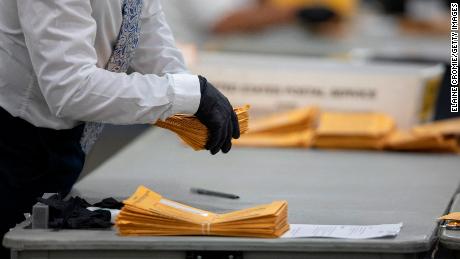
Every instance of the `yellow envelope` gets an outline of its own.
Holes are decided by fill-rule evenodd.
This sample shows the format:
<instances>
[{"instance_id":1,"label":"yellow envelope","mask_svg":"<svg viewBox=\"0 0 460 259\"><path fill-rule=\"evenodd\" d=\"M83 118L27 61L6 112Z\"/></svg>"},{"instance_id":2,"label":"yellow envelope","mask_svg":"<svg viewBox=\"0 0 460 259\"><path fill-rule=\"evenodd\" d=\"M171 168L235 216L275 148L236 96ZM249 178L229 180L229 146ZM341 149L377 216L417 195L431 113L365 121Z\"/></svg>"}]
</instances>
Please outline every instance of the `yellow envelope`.
<instances>
[{"instance_id":1,"label":"yellow envelope","mask_svg":"<svg viewBox=\"0 0 460 259\"><path fill-rule=\"evenodd\" d=\"M381 149L384 147L387 136L394 130L395 126L394 120L390 117L381 113L349 113L337 112L325 112L320 115L319 125L316 131L316 135L314 141L314 146L319 148L342 149L340 148L363 149Z\"/></svg>"},{"instance_id":2,"label":"yellow envelope","mask_svg":"<svg viewBox=\"0 0 460 259\"><path fill-rule=\"evenodd\" d=\"M305 107L301 108L292 110L286 112L278 113L262 118L257 119L252 121L250 131L249 129L248 134L261 133L280 133L282 134L290 132L297 132L305 130L312 128L317 118L319 112L318 108L314 107Z\"/></svg>"},{"instance_id":3,"label":"yellow envelope","mask_svg":"<svg viewBox=\"0 0 460 259\"><path fill-rule=\"evenodd\" d=\"M386 148L391 150L408 151L421 151L444 152L459 152L460 150L457 141L454 139L450 139L446 138L441 135L431 134L416 134L411 132L397 131L390 135L385 144Z\"/></svg>"},{"instance_id":4,"label":"yellow envelope","mask_svg":"<svg viewBox=\"0 0 460 259\"><path fill-rule=\"evenodd\" d=\"M442 220L451 220L460 221L460 212L454 212L450 213L439 218L437 219Z\"/></svg>"},{"instance_id":5,"label":"yellow envelope","mask_svg":"<svg viewBox=\"0 0 460 259\"><path fill-rule=\"evenodd\" d=\"M255 147L279 147L283 148L296 147L307 148L311 146L313 142L314 132L313 130L304 130L299 132L277 133L259 133L247 134L243 136L239 139L234 141L233 144L238 146Z\"/></svg>"},{"instance_id":6,"label":"yellow envelope","mask_svg":"<svg viewBox=\"0 0 460 259\"><path fill-rule=\"evenodd\" d=\"M460 136L460 118L452 118L454 119L449 119L437 121L414 127L412 131L416 134L421 135L453 135Z\"/></svg>"},{"instance_id":7,"label":"yellow envelope","mask_svg":"<svg viewBox=\"0 0 460 259\"><path fill-rule=\"evenodd\" d=\"M373 149L380 150L384 148L385 142L385 137L367 137L361 136L363 137L347 136L317 136L314 140L314 147L318 148L333 149Z\"/></svg>"},{"instance_id":8,"label":"yellow envelope","mask_svg":"<svg viewBox=\"0 0 460 259\"><path fill-rule=\"evenodd\" d=\"M381 113L356 113L348 112L350 113L334 112L323 112L320 117L319 125L317 129L317 135L322 136L352 136L375 137L385 136L395 129L395 125L394 120L388 115Z\"/></svg>"}]
</instances>

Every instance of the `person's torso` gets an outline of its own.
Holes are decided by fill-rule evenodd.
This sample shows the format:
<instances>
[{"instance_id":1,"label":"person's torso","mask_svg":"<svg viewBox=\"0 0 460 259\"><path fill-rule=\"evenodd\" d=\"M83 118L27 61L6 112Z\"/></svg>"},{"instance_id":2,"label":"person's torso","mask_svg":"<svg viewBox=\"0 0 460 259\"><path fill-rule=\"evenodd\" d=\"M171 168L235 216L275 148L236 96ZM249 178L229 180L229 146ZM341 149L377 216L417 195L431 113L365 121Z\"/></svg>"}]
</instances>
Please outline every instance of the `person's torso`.
<instances>
[{"instance_id":1,"label":"person's torso","mask_svg":"<svg viewBox=\"0 0 460 259\"><path fill-rule=\"evenodd\" d=\"M23 118L35 125L43 127L62 128L72 128L77 122L52 116L38 86L37 80L30 59L18 15L17 0L2 0L0 3L0 105L14 116ZM92 9L92 16L96 22L97 26L97 30L94 44L97 54L97 66L103 68L105 67L111 55L113 47L117 39L122 21L122 14L121 12L122 4L121 0L90 0ZM149 5L157 4L156 1L149 0L144 2L143 12L147 9ZM42 19L52 19L52 16L44 13Z\"/></svg>"}]
</instances>

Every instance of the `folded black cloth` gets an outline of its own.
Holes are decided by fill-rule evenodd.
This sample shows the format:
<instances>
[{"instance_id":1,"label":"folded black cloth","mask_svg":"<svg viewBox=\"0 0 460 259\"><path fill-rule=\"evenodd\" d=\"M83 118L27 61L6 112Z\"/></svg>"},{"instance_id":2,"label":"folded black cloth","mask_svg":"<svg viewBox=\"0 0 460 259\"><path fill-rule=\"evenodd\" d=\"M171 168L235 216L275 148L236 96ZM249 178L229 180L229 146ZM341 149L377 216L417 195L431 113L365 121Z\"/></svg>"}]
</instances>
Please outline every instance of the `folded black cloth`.
<instances>
[{"instance_id":1,"label":"folded black cloth","mask_svg":"<svg viewBox=\"0 0 460 259\"><path fill-rule=\"evenodd\" d=\"M97 203L93 204L94 207L97 207L111 209L116 209L120 210L124 205L123 203L118 201L113 198L110 197L110 198L103 199L102 201Z\"/></svg>"},{"instance_id":2,"label":"folded black cloth","mask_svg":"<svg viewBox=\"0 0 460 259\"><path fill-rule=\"evenodd\" d=\"M89 207L98 207L112 209L120 209L124 205L112 198L108 198L96 204L92 205L79 197L73 197L65 201L61 196L56 194L47 199L41 198L36 199L40 202L49 206L49 227L56 229L93 229L108 228L112 226L111 219L111 213L106 210L96 210L92 211L87 209Z\"/></svg>"}]
</instances>

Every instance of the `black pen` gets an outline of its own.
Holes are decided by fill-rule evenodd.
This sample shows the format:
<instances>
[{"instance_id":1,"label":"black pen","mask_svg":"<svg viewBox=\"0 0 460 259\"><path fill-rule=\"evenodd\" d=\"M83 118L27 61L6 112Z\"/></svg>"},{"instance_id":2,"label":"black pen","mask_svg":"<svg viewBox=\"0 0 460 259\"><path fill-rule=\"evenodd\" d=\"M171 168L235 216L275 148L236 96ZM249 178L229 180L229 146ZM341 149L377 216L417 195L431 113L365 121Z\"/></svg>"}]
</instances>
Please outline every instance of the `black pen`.
<instances>
[{"instance_id":1,"label":"black pen","mask_svg":"<svg viewBox=\"0 0 460 259\"><path fill-rule=\"evenodd\" d=\"M239 199L240 197L238 195L225 193L215 191L207 190L199 188L191 188L191 192L194 193L202 195L205 195L218 197L230 199Z\"/></svg>"}]
</instances>

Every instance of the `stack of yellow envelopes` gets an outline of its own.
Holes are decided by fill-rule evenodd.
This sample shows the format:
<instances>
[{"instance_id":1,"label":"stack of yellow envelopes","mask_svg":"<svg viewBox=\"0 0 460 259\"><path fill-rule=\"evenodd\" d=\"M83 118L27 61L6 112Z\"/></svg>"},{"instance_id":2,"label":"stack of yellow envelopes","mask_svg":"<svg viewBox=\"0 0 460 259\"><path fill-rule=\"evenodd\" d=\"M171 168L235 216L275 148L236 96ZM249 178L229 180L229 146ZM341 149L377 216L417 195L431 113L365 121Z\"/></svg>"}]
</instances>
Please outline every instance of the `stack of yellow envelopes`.
<instances>
[{"instance_id":1,"label":"stack of yellow envelopes","mask_svg":"<svg viewBox=\"0 0 460 259\"><path fill-rule=\"evenodd\" d=\"M460 118L456 118L452 119L449 119L437 121L414 127L410 132L396 132L388 138L387 147L390 149L398 150L417 151L449 152L460 152L459 138L460 136Z\"/></svg>"},{"instance_id":2,"label":"stack of yellow envelopes","mask_svg":"<svg viewBox=\"0 0 460 259\"><path fill-rule=\"evenodd\" d=\"M314 133L312 129L317 118L318 110L316 107L307 107L277 114L251 121L251 129L242 137L233 143L236 145L243 146L266 147L307 147L311 146Z\"/></svg>"},{"instance_id":3,"label":"stack of yellow envelopes","mask_svg":"<svg viewBox=\"0 0 460 259\"><path fill-rule=\"evenodd\" d=\"M200 122L195 116L182 114L178 114L168 118L164 121L159 121L155 124L156 126L170 130L176 133L184 142L190 146L195 150L201 150L205 149L205 146L208 139L208 132L207 127ZM240 108L235 109L235 112L238 118L239 125L241 134L244 134L248 129L249 115L248 111L251 106L247 105Z\"/></svg>"},{"instance_id":4,"label":"stack of yellow envelopes","mask_svg":"<svg viewBox=\"0 0 460 259\"><path fill-rule=\"evenodd\" d=\"M314 134L314 130L304 130L299 132L277 133L262 133L248 134L238 140L234 141L234 144L239 146L256 147L277 147L282 148L299 147L306 148L311 146L313 142Z\"/></svg>"},{"instance_id":5,"label":"stack of yellow envelopes","mask_svg":"<svg viewBox=\"0 0 460 259\"><path fill-rule=\"evenodd\" d=\"M454 119L449 119L441 120L414 127L412 131L417 134L420 135L440 135L448 137L449 136L460 136L460 118L452 118Z\"/></svg>"},{"instance_id":6,"label":"stack of yellow envelopes","mask_svg":"<svg viewBox=\"0 0 460 259\"><path fill-rule=\"evenodd\" d=\"M279 113L274 114L266 117L255 120L251 122L251 128L248 134L253 134L266 133L270 134L292 132L296 132L311 129L316 120L319 112L317 107L305 107L285 112Z\"/></svg>"},{"instance_id":7,"label":"stack of yellow envelopes","mask_svg":"<svg viewBox=\"0 0 460 259\"><path fill-rule=\"evenodd\" d=\"M198 209L167 199L143 186L140 186L132 196L124 201L125 206L123 207L116 220L116 224L120 235L127 236L157 236L190 235L232 236L245 237L251 237L272 238L279 237L289 229L289 225L287 219L287 201L276 201L269 204L254 207L224 214L218 214Z\"/></svg>"},{"instance_id":8,"label":"stack of yellow envelopes","mask_svg":"<svg viewBox=\"0 0 460 259\"><path fill-rule=\"evenodd\" d=\"M392 150L403 151L417 151L440 152L460 152L460 148L456 139L452 138L446 138L441 135L437 134L424 134L412 132L396 131L389 136L386 143L386 149Z\"/></svg>"},{"instance_id":9,"label":"stack of yellow envelopes","mask_svg":"<svg viewBox=\"0 0 460 259\"><path fill-rule=\"evenodd\" d=\"M343 148L354 149L383 149L386 139L395 128L395 124L392 118L384 114L378 113L351 113L329 112L325 112L321 114L314 142L314 147L325 148L335 148L339 149Z\"/></svg>"}]
</instances>

